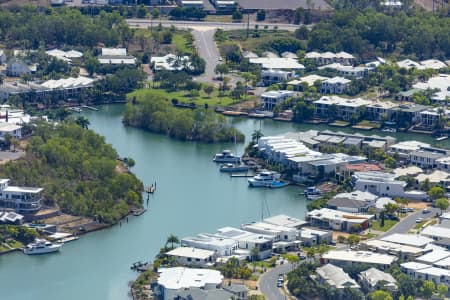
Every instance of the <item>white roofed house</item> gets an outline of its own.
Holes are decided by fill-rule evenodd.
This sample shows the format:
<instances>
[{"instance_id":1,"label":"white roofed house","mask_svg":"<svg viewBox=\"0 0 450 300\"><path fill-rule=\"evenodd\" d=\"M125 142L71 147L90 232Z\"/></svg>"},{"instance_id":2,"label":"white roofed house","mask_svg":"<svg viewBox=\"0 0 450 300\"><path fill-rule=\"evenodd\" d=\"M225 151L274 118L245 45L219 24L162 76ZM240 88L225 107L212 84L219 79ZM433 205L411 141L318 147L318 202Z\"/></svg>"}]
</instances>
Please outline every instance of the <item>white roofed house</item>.
<instances>
[{"instance_id":1,"label":"white roofed house","mask_svg":"<svg viewBox=\"0 0 450 300\"><path fill-rule=\"evenodd\" d=\"M231 227L226 227L218 229L216 236L228 239L232 239L236 242L238 246L233 256L241 257L248 260L252 260L252 252L255 247L257 249L257 253L258 259L263 260L268 258L272 255L273 243L274 238L272 236L255 233Z\"/></svg>"},{"instance_id":2,"label":"white roofed house","mask_svg":"<svg viewBox=\"0 0 450 300\"><path fill-rule=\"evenodd\" d=\"M445 227L441 225L431 225L433 226L428 226L423 229L420 234L425 237L427 237L433 239L434 243L436 244L447 248L450 249L450 228Z\"/></svg>"},{"instance_id":3,"label":"white roofed house","mask_svg":"<svg viewBox=\"0 0 450 300\"><path fill-rule=\"evenodd\" d=\"M160 57L154 56L151 57L151 63L152 67L155 71L164 70L174 71L177 70L182 70L190 67L190 58L187 56L179 56L172 54L168 54Z\"/></svg>"},{"instance_id":4,"label":"white roofed house","mask_svg":"<svg viewBox=\"0 0 450 300\"><path fill-rule=\"evenodd\" d=\"M314 101L313 104L315 108L315 112L317 116L322 117L330 117L330 107L335 105L336 109L336 117L340 118L344 120L350 120L353 115L358 114L364 110L367 105L371 103L371 101L365 100L360 98L348 99L342 98L338 96L323 96L318 100Z\"/></svg>"},{"instance_id":5,"label":"white roofed house","mask_svg":"<svg viewBox=\"0 0 450 300\"><path fill-rule=\"evenodd\" d=\"M81 94L85 90L91 89L94 85L95 79L81 76L77 77L71 77L62 79L54 80L48 80L40 85L47 90L47 93L51 93L55 98L58 94L64 97L74 97Z\"/></svg>"},{"instance_id":6,"label":"white roofed house","mask_svg":"<svg viewBox=\"0 0 450 300\"><path fill-rule=\"evenodd\" d=\"M378 196L375 195L368 192L362 192L357 190L349 193L342 193L338 194L328 201L327 206L328 208L335 209L341 211L353 213L358 213L367 212L371 207L375 207Z\"/></svg>"},{"instance_id":7,"label":"white roofed house","mask_svg":"<svg viewBox=\"0 0 450 300\"><path fill-rule=\"evenodd\" d=\"M188 237L181 239L181 246L188 247L192 247L206 250L210 250L216 252L218 256L231 256L238 247L238 243L235 240L203 233L196 236Z\"/></svg>"},{"instance_id":8,"label":"white roofed house","mask_svg":"<svg viewBox=\"0 0 450 300\"><path fill-rule=\"evenodd\" d=\"M293 72L289 71L277 70L267 69L269 70L262 70L261 73L261 79L262 83L266 86L268 86L286 81L293 77Z\"/></svg>"},{"instance_id":9,"label":"white roofed house","mask_svg":"<svg viewBox=\"0 0 450 300\"><path fill-rule=\"evenodd\" d=\"M9 76L12 76L16 77L20 76L24 74L31 74L33 70L33 68L32 68L21 60L17 58L13 58L8 62L6 70L6 74Z\"/></svg>"},{"instance_id":10,"label":"white roofed house","mask_svg":"<svg viewBox=\"0 0 450 300\"><path fill-rule=\"evenodd\" d=\"M431 266L430 265L417 262L407 262L400 265L402 270L407 274L417 280L428 280L433 281L436 285L442 283L450 287L450 270Z\"/></svg>"},{"instance_id":11,"label":"white roofed house","mask_svg":"<svg viewBox=\"0 0 450 300\"><path fill-rule=\"evenodd\" d=\"M0 179L0 208L7 209L13 209L19 213L33 213L37 211L41 208L41 193L43 190L42 188L28 187L10 186L10 179Z\"/></svg>"},{"instance_id":12,"label":"white roofed house","mask_svg":"<svg viewBox=\"0 0 450 300\"><path fill-rule=\"evenodd\" d=\"M340 250L331 250L323 255L322 259L322 263L331 263L340 266L366 264L375 266L381 269L386 269L390 267L392 263L396 261L397 257L392 255L384 254L377 253L368 251L362 251Z\"/></svg>"},{"instance_id":13,"label":"white roofed house","mask_svg":"<svg viewBox=\"0 0 450 300\"><path fill-rule=\"evenodd\" d=\"M327 208L321 208L323 209L318 209L308 212L306 216L306 220L313 226L326 229L330 229L339 231L350 232L357 230L363 230L369 228L369 220L373 218L373 215L366 215L349 213Z\"/></svg>"},{"instance_id":14,"label":"white roofed house","mask_svg":"<svg viewBox=\"0 0 450 300\"><path fill-rule=\"evenodd\" d=\"M261 66L262 69L283 70L296 71L300 71L306 68L301 64L297 61L297 59L290 58L286 58L282 57L283 58L275 57L258 57L256 58L249 58L249 62L252 64L256 64Z\"/></svg>"},{"instance_id":15,"label":"white roofed house","mask_svg":"<svg viewBox=\"0 0 450 300\"><path fill-rule=\"evenodd\" d=\"M321 93L328 94L340 94L344 93L347 89L351 81L351 80L341 77L332 77L334 78L327 79L321 82Z\"/></svg>"},{"instance_id":16,"label":"white roofed house","mask_svg":"<svg viewBox=\"0 0 450 300\"><path fill-rule=\"evenodd\" d=\"M291 91L283 90L279 90L281 91L271 91L265 92L261 94L261 101L262 105L265 110L272 110L274 109L276 105L281 103L289 98L293 97L297 94L295 92Z\"/></svg>"},{"instance_id":17,"label":"white roofed house","mask_svg":"<svg viewBox=\"0 0 450 300\"><path fill-rule=\"evenodd\" d=\"M211 291L216 290L222 286L223 276L218 270L188 268L180 267L175 267L173 268L162 268L158 269L159 275L157 281L157 285L154 290L155 294L162 297L163 300L172 300L177 299L177 294L182 291L193 288L197 288L203 291Z\"/></svg>"},{"instance_id":18,"label":"white roofed house","mask_svg":"<svg viewBox=\"0 0 450 300\"><path fill-rule=\"evenodd\" d=\"M428 129L431 129L439 125L439 121L444 117L450 117L450 110L442 108L443 107L438 107L434 108L430 108L426 110L420 112L420 125ZM450 98L450 94L449 92L449 96Z\"/></svg>"},{"instance_id":19,"label":"white roofed house","mask_svg":"<svg viewBox=\"0 0 450 300\"><path fill-rule=\"evenodd\" d=\"M366 108L366 115L368 119L376 121L390 121L394 119L395 117L395 112L394 108L398 107L398 104L388 101L376 101L378 102L373 102L367 105Z\"/></svg>"},{"instance_id":20,"label":"white roofed house","mask_svg":"<svg viewBox=\"0 0 450 300\"><path fill-rule=\"evenodd\" d=\"M410 153L419 150L423 147L429 147L432 145L425 143L421 142L412 140L413 141L403 141L396 144L390 145L388 148L388 154L398 154L400 158L408 158Z\"/></svg>"},{"instance_id":21,"label":"white roofed house","mask_svg":"<svg viewBox=\"0 0 450 300\"><path fill-rule=\"evenodd\" d=\"M136 63L136 58L133 56L127 55L127 50L124 48L102 48L102 53L98 58L100 64L106 64L131 65L135 65Z\"/></svg>"},{"instance_id":22,"label":"white roofed house","mask_svg":"<svg viewBox=\"0 0 450 300\"><path fill-rule=\"evenodd\" d=\"M14 124L0 122L0 139L4 139L6 135L8 135L15 138L20 139L22 138L22 126Z\"/></svg>"},{"instance_id":23,"label":"white roofed house","mask_svg":"<svg viewBox=\"0 0 450 300\"><path fill-rule=\"evenodd\" d=\"M327 264L323 266L316 269L317 280L319 284L327 286L327 287L340 290L346 288L350 288L359 289L360 287L356 281L351 278L348 274L343 271L343 269L332 264Z\"/></svg>"},{"instance_id":24,"label":"white roofed house","mask_svg":"<svg viewBox=\"0 0 450 300\"><path fill-rule=\"evenodd\" d=\"M423 148L409 153L409 160L411 164L418 166L421 168L430 168L435 169L438 164L438 159L446 157L450 155L450 151L444 149L432 148Z\"/></svg>"},{"instance_id":25,"label":"white roofed house","mask_svg":"<svg viewBox=\"0 0 450 300\"><path fill-rule=\"evenodd\" d=\"M203 267L208 266L214 264L217 256L215 251L207 250L191 247L178 247L166 253L169 257L173 257L178 263L184 266L190 266Z\"/></svg>"},{"instance_id":26,"label":"white roofed house","mask_svg":"<svg viewBox=\"0 0 450 300\"><path fill-rule=\"evenodd\" d=\"M439 74L430 78L425 82L418 82L412 86L414 88L426 91L427 90L434 90L438 91L432 95L430 100L435 103L447 105L447 100L450 95L450 74Z\"/></svg>"},{"instance_id":27,"label":"white roofed house","mask_svg":"<svg viewBox=\"0 0 450 300\"><path fill-rule=\"evenodd\" d=\"M304 85L308 86L309 87L314 86L316 82L321 82L330 78L321 76L313 74L311 75L303 76L303 77L292 80L288 82L287 83L288 86L292 86L294 91L303 91L304 89Z\"/></svg>"},{"instance_id":28,"label":"white roofed house","mask_svg":"<svg viewBox=\"0 0 450 300\"><path fill-rule=\"evenodd\" d=\"M397 281L391 274L383 272L377 269L372 267L372 268L362 272L358 275L359 280L364 289L370 292L375 290L380 286L387 289L391 292L395 292L398 288Z\"/></svg>"}]
</instances>

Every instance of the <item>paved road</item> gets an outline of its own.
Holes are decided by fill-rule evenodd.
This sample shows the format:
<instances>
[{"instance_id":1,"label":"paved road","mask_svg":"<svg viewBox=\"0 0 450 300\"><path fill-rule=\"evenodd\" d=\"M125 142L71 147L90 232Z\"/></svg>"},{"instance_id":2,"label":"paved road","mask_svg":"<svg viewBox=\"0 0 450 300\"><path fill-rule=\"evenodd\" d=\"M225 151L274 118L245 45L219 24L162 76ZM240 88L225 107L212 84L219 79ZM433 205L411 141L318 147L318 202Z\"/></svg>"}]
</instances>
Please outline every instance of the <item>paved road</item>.
<instances>
[{"instance_id":1,"label":"paved road","mask_svg":"<svg viewBox=\"0 0 450 300\"><path fill-rule=\"evenodd\" d=\"M406 233L416 225L416 219L418 218L422 218L423 220L427 220L432 218L436 216L436 213L440 213L440 210L438 208L428 207L430 211L430 213L425 213L421 210L415 212L411 214L405 218L395 226L385 233L380 235L379 238L383 237L384 236L396 233Z\"/></svg>"},{"instance_id":2,"label":"paved road","mask_svg":"<svg viewBox=\"0 0 450 300\"><path fill-rule=\"evenodd\" d=\"M141 19L127 19L128 24L133 27L149 27L151 23L159 25L160 21L162 26L174 26L178 28L207 29L215 29L220 28L226 30L239 29L243 29L247 28L247 23L217 22L195 21L188 21L160 20ZM275 25L281 30L295 31L300 26L295 24L273 23L250 22L249 26L252 30L257 24L261 28L268 26L271 30Z\"/></svg>"},{"instance_id":3,"label":"paved road","mask_svg":"<svg viewBox=\"0 0 450 300\"><path fill-rule=\"evenodd\" d=\"M281 289L277 287L277 282L279 274L286 274L292 270L293 266L289 263L285 263L274 268L268 271L261 276L259 283L259 287L260 291L264 294L267 300L285 300L285 294L281 293Z\"/></svg>"},{"instance_id":4,"label":"paved road","mask_svg":"<svg viewBox=\"0 0 450 300\"><path fill-rule=\"evenodd\" d=\"M212 82L213 77L215 76L215 72L214 72L216 65L220 63L219 59L220 55L218 49L214 40L215 29L209 29L207 30L193 30L192 34L195 40L195 44L200 57L204 59L206 63L205 70L204 74L196 78L197 81L206 82Z\"/></svg>"}]
</instances>

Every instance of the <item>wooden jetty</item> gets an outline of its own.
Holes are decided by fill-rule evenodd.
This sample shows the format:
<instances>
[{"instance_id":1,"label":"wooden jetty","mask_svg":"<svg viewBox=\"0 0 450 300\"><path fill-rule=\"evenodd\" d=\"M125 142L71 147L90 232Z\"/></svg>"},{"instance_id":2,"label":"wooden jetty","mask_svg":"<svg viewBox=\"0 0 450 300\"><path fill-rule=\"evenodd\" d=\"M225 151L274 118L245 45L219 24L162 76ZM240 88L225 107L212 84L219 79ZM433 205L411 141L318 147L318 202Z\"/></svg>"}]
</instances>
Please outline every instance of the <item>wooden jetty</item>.
<instances>
[{"instance_id":1,"label":"wooden jetty","mask_svg":"<svg viewBox=\"0 0 450 300\"><path fill-rule=\"evenodd\" d=\"M98 111L99 109L95 107L86 105L82 105L83 108L86 108L94 111Z\"/></svg>"}]
</instances>

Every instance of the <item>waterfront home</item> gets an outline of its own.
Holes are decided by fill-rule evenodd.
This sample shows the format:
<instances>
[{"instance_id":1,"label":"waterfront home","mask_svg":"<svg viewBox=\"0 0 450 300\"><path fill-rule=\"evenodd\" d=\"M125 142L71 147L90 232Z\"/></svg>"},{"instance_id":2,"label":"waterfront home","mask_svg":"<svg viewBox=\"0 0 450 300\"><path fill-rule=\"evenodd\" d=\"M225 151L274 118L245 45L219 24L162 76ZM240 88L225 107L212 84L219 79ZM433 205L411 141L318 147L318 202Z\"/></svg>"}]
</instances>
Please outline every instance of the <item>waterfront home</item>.
<instances>
[{"instance_id":1,"label":"waterfront home","mask_svg":"<svg viewBox=\"0 0 450 300\"><path fill-rule=\"evenodd\" d=\"M266 223L273 224L273 225L286 227L294 229L299 230L309 223L308 222L289 216L282 214L278 215L276 215L271 217L265 218L263 221Z\"/></svg>"},{"instance_id":2,"label":"waterfront home","mask_svg":"<svg viewBox=\"0 0 450 300\"><path fill-rule=\"evenodd\" d=\"M394 198L397 197L403 197L408 199L419 200L425 200L429 198L425 192L417 191L404 191L407 184L405 181L401 181L394 179L396 178L395 174L378 172L356 172L352 177L352 182L355 189L362 191L367 191L376 195L381 196L386 196Z\"/></svg>"},{"instance_id":3,"label":"waterfront home","mask_svg":"<svg viewBox=\"0 0 450 300\"><path fill-rule=\"evenodd\" d=\"M351 82L352 81L342 77L334 77L325 80L321 82L321 87L320 92L324 94L341 94L345 92Z\"/></svg>"},{"instance_id":4,"label":"waterfront home","mask_svg":"<svg viewBox=\"0 0 450 300\"><path fill-rule=\"evenodd\" d=\"M225 227L219 229L215 235L222 238L231 239L235 241L239 250L235 251L234 256L240 258L248 260L252 260L252 251L255 247L257 250L257 259L262 260L269 258L272 255L273 243L274 238L272 236L255 233L231 227Z\"/></svg>"},{"instance_id":5,"label":"waterfront home","mask_svg":"<svg viewBox=\"0 0 450 300\"><path fill-rule=\"evenodd\" d=\"M369 227L369 220L373 218L373 215L368 215L348 213L327 208L322 208L311 211L306 214L306 220L313 226L321 228L334 230L347 232L358 231L366 229Z\"/></svg>"},{"instance_id":6,"label":"waterfront home","mask_svg":"<svg viewBox=\"0 0 450 300\"><path fill-rule=\"evenodd\" d=\"M414 259L426 253L431 250L425 250L424 248L406 245L399 244L394 242L390 242L376 239L372 239L370 240L364 241L359 244L362 250L374 251L380 253L395 255L399 257L399 259L403 260Z\"/></svg>"},{"instance_id":7,"label":"waterfront home","mask_svg":"<svg viewBox=\"0 0 450 300\"><path fill-rule=\"evenodd\" d=\"M411 246L413 247L424 248L433 241L432 239L416 234L406 234L394 233L396 234L392 234L382 237L380 240L388 242L395 243L401 245Z\"/></svg>"},{"instance_id":8,"label":"waterfront home","mask_svg":"<svg viewBox=\"0 0 450 300\"><path fill-rule=\"evenodd\" d=\"M430 130L435 128L443 117L447 117L447 119L450 115L450 110L442 108L443 107L438 107L434 108L429 108L420 112L420 121L419 126L420 124L421 128ZM449 98L450 96L450 92L448 96Z\"/></svg>"},{"instance_id":9,"label":"waterfront home","mask_svg":"<svg viewBox=\"0 0 450 300\"><path fill-rule=\"evenodd\" d=\"M287 84L288 86L292 86L294 91L304 91L304 86L310 87L315 85L317 81L318 83L322 82L330 78L321 76L318 75L313 74L311 75L303 76L303 77L289 81Z\"/></svg>"},{"instance_id":10,"label":"waterfront home","mask_svg":"<svg viewBox=\"0 0 450 300\"><path fill-rule=\"evenodd\" d=\"M310 228L302 228L299 233L298 239L302 242L302 246L309 247L316 246L324 243L329 244L331 244L332 240L332 231L321 230Z\"/></svg>"},{"instance_id":11,"label":"waterfront home","mask_svg":"<svg viewBox=\"0 0 450 300\"><path fill-rule=\"evenodd\" d=\"M178 247L166 253L166 255L175 259L175 261L181 265L186 266L204 267L214 265L216 258L216 251L207 250L191 247Z\"/></svg>"},{"instance_id":12,"label":"waterfront home","mask_svg":"<svg viewBox=\"0 0 450 300\"><path fill-rule=\"evenodd\" d=\"M42 83L41 86L46 89L46 94L55 97L65 98L76 97L85 92L92 89L96 80L92 78L81 76L77 77L72 77L64 78L56 80L49 80Z\"/></svg>"},{"instance_id":13,"label":"waterfront home","mask_svg":"<svg viewBox=\"0 0 450 300\"><path fill-rule=\"evenodd\" d=\"M209 234L203 233L196 236L181 238L181 246L188 247L193 247L216 252L218 256L231 256L238 247L238 242L232 239L214 236Z\"/></svg>"},{"instance_id":14,"label":"waterfront home","mask_svg":"<svg viewBox=\"0 0 450 300\"><path fill-rule=\"evenodd\" d=\"M0 212L0 224L18 225L22 224L24 220L24 216L20 214L10 211L2 211L4 212Z\"/></svg>"},{"instance_id":15,"label":"waterfront home","mask_svg":"<svg viewBox=\"0 0 450 300\"><path fill-rule=\"evenodd\" d=\"M381 269L386 269L390 267L392 263L396 261L398 257L391 255L378 253L367 251L353 251L349 249L347 250L332 250L326 253L322 256L321 263L331 263L340 266L348 266L364 264L373 265Z\"/></svg>"},{"instance_id":16,"label":"waterfront home","mask_svg":"<svg viewBox=\"0 0 450 300\"><path fill-rule=\"evenodd\" d=\"M293 72L289 71L277 70L267 69L269 70L262 70L261 73L261 80L264 86L268 86L286 81L293 77Z\"/></svg>"},{"instance_id":17,"label":"waterfront home","mask_svg":"<svg viewBox=\"0 0 450 300\"><path fill-rule=\"evenodd\" d=\"M395 103L388 101L376 101L366 105L366 114L367 119L377 121L390 121L395 119L395 112L394 108L400 106L396 103Z\"/></svg>"},{"instance_id":18,"label":"waterfront home","mask_svg":"<svg viewBox=\"0 0 450 300\"><path fill-rule=\"evenodd\" d=\"M356 114L362 113L367 105L371 103L371 101L365 100L360 98L348 99L342 98L338 96L323 96L318 100L314 101L313 104L315 108L315 116L323 118L331 118L336 117L345 120L350 120L350 118ZM335 107L336 109L331 109L331 107ZM329 115L331 114L335 114L335 116Z\"/></svg>"},{"instance_id":19,"label":"waterfront home","mask_svg":"<svg viewBox=\"0 0 450 300\"><path fill-rule=\"evenodd\" d=\"M179 56L172 54L168 54L160 57L156 56L152 56L151 59L151 63L153 70L157 71L164 70L174 71L177 70L182 70L190 66L190 60L189 56Z\"/></svg>"},{"instance_id":20,"label":"waterfront home","mask_svg":"<svg viewBox=\"0 0 450 300\"><path fill-rule=\"evenodd\" d=\"M251 232L258 234L269 236L273 238L273 250L276 252L281 252L281 253L298 249L300 243L297 239L298 235L298 230L296 229L283 226L276 225L264 222L254 222L254 223L241 224L242 231L243 230Z\"/></svg>"},{"instance_id":21,"label":"waterfront home","mask_svg":"<svg viewBox=\"0 0 450 300\"><path fill-rule=\"evenodd\" d=\"M387 153L391 155L397 154L400 158L408 159L411 152L417 151L424 147L431 147L431 145L429 144L413 140L409 141L403 141L389 146L388 149Z\"/></svg>"},{"instance_id":22,"label":"waterfront home","mask_svg":"<svg viewBox=\"0 0 450 300\"><path fill-rule=\"evenodd\" d=\"M436 285L442 283L450 287L450 270L431 266L430 265L416 262L407 262L400 265L403 272L417 280L428 280L433 281Z\"/></svg>"},{"instance_id":23,"label":"waterfront home","mask_svg":"<svg viewBox=\"0 0 450 300\"><path fill-rule=\"evenodd\" d=\"M4 140L6 135L8 135L15 138L20 139L22 138L22 126L14 124L6 123L4 123L0 121L0 140Z\"/></svg>"},{"instance_id":24,"label":"waterfront home","mask_svg":"<svg viewBox=\"0 0 450 300\"><path fill-rule=\"evenodd\" d=\"M215 270L178 267L174 267L172 268L158 268L158 275L157 284L154 290L155 294L159 296L164 300L172 300L177 299L178 294L184 290L192 288L198 288L205 292L216 290L220 288L224 277L219 271Z\"/></svg>"},{"instance_id":25,"label":"waterfront home","mask_svg":"<svg viewBox=\"0 0 450 300\"><path fill-rule=\"evenodd\" d=\"M261 102L264 110L273 110L277 104L279 104L288 99L292 97L295 97L296 93L292 91L283 90L280 90L276 91L271 91L265 92L261 94Z\"/></svg>"},{"instance_id":26,"label":"waterfront home","mask_svg":"<svg viewBox=\"0 0 450 300\"><path fill-rule=\"evenodd\" d=\"M375 207L378 196L368 192L363 192L359 190L348 193L341 193L336 195L326 203L328 208L337 210L345 212L356 213L360 213L367 212L371 207Z\"/></svg>"},{"instance_id":27,"label":"waterfront home","mask_svg":"<svg viewBox=\"0 0 450 300\"><path fill-rule=\"evenodd\" d=\"M346 288L350 288L359 289L360 287L356 281L350 277L347 273L343 271L343 269L332 264L327 264L323 266L316 269L317 280L319 284L327 287L340 290Z\"/></svg>"},{"instance_id":28,"label":"waterfront home","mask_svg":"<svg viewBox=\"0 0 450 300\"><path fill-rule=\"evenodd\" d=\"M101 52L102 51L100 56L98 56L98 60L100 64L124 65L135 65L136 63L136 58L133 56L127 55L127 51L126 48L102 48Z\"/></svg>"},{"instance_id":29,"label":"waterfront home","mask_svg":"<svg viewBox=\"0 0 450 300\"><path fill-rule=\"evenodd\" d=\"M390 108L395 112L395 122L401 126L409 126L413 124L420 123L421 121L421 117L420 113L425 110L429 108L428 106L416 104L414 103L402 103L397 107Z\"/></svg>"},{"instance_id":30,"label":"waterfront home","mask_svg":"<svg viewBox=\"0 0 450 300\"><path fill-rule=\"evenodd\" d=\"M432 239L434 244L450 249L450 228L446 227L443 227L446 225L441 224L439 225L435 225L427 226L422 230L420 234L425 237L431 238Z\"/></svg>"},{"instance_id":31,"label":"waterfront home","mask_svg":"<svg viewBox=\"0 0 450 300\"><path fill-rule=\"evenodd\" d=\"M358 278L364 290L371 292L380 288L386 289L391 292L395 292L398 288L397 282L395 278L391 274L384 272L372 267L372 268L363 271L358 274Z\"/></svg>"},{"instance_id":32,"label":"waterfront home","mask_svg":"<svg viewBox=\"0 0 450 300\"><path fill-rule=\"evenodd\" d=\"M10 179L0 179L0 208L5 209L14 209L18 213L33 213L37 211L41 208L41 192L44 190L41 188L28 187L10 186Z\"/></svg>"},{"instance_id":33,"label":"waterfront home","mask_svg":"<svg viewBox=\"0 0 450 300\"><path fill-rule=\"evenodd\" d=\"M300 71L304 69L305 69L304 65L298 63L297 59L290 58L268 57L259 57L257 58L249 58L249 62L252 64L256 64L260 66L262 69L279 70L294 71Z\"/></svg>"}]
</instances>

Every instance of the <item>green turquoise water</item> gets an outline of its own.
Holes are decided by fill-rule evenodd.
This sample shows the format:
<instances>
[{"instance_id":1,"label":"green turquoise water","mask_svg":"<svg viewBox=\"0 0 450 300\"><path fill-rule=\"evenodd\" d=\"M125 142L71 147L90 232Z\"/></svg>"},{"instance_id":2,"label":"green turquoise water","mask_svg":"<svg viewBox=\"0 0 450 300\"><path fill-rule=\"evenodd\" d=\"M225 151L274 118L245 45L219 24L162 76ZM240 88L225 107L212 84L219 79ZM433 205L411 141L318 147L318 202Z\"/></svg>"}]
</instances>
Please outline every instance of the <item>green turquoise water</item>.
<instances>
[{"instance_id":1,"label":"green turquoise water","mask_svg":"<svg viewBox=\"0 0 450 300\"><path fill-rule=\"evenodd\" d=\"M102 106L99 112L89 111L82 113L90 119L90 127L105 137L107 142L113 144L121 156L131 156L137 161L133 171L147 185L157 181L157 192L150 197L149 212L139 217L131 217L119 226L86 235L79 240L65 245L60 253L41 256L29 256L19 253L0 256L0 300L43 299L47 300L72 299L128 299L128 282L137 276L130 269L131 263L141 260L151 260L165 242L167 235L174 234L180 237L203 232L211 232L222 226L238 226L242 223L261 219L262 206L266 215L284 213L300 218L304 218L306 202L299 194L299 187L289 187L277 190L249 189L244 178L231 178L227 175L219 173L218 166L211 162L213 154L227 148L234 150L240 155L245 145L221 144L214 145L174 141L166 137L123 126L120 120L124 105ZM253 131L260 128L265 135L281 134L288 131L314 129L323 130L329 127L317 125L306 125L240 118L235 118L230 121L245 133L248 141ZM432 142L434 138L424 135L390 133L400 140L417 140ZM372 131L382 136L386 133ZM449 142L445 140L444 145L449 147Z\"/></svg>"}]
</instances>

